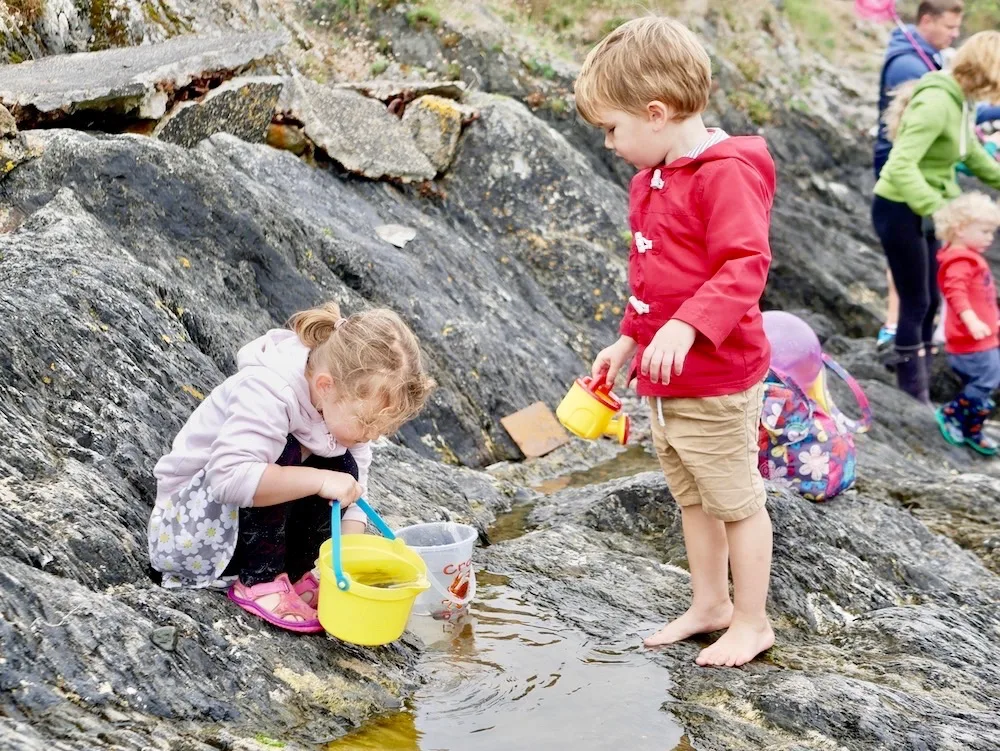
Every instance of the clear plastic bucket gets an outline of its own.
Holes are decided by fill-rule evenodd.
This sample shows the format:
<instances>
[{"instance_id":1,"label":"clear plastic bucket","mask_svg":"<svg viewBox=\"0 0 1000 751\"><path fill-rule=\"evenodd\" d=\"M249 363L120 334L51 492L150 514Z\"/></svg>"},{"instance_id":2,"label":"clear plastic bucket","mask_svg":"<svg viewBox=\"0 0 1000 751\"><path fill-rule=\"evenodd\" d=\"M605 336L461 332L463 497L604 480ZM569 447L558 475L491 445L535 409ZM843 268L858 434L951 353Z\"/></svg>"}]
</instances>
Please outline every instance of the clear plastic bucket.
<instances>
[{"instance_id":1,"label":"clear plastic bucket","mask_svg":"<svg viewBox=\"0 0 1000 751\"><path fill-rule=\"evenodd\" d=\"M474 598L476 591L476 580L472 560L472 553L479 534L477 529L469 525L447 522L435 522L414 525L397 530L395 534L423 559L427 566L431 587L419 595L412 610L416 614L430 615L442 619L448 619L455 614L465 612Z\"/></svg>"}]
</instances>

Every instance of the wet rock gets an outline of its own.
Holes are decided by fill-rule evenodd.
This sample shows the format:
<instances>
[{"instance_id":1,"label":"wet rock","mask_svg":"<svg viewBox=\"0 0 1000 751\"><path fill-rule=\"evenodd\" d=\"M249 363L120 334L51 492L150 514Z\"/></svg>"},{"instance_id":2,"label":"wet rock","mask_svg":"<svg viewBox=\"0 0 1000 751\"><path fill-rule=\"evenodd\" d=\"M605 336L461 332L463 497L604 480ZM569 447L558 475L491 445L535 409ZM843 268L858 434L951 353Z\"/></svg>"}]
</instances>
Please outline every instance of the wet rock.
<instances>
[{"instance_id":1,"label":"wet rock","mask_svg":"<svg viewBox=\"0 0 1000 751\"><path fill-rule=\"evenodd\" d=\"M288 38L283 32L255 32L242 34L231 33L214 37L188 36L139 47L53 57L0 67L0 102L9 108L20 123L51 122L77 115L86 118L105 112L121 117L156 119L164 115L171 97L170 92L182 89L206 74L227 77L251 63L273 55Z\"/></svg>"},{"instance_id":2,"label":"wet rock","mask_svg":"<svg viewBox=\"0 0 1000 751\"><path fill-rule=\"evenodd\" d=\"M213 134L223 132L231 134L249 142L264 142L283 86L283 79L276 77L262 78L240 78L229 81L212 90L201 100L185 102L179 105L162 119L153 133L154 137L189 148Z\"/></svg>"},{"instance_id":3,"label":"wet rock","mask_svg":"<svg viewBox=\"0 0 1000 751\"><path fill-rule=\"evenodd\" d=\"M993 709L1000 704L998 647L984 636L1000 628L1000 579L950 540L932 533L907 510L851 492L827 504L814 505L776 488L769 489L769 507L775 530L774 561L769 608L778 636L777 645L763 659L739 671L703 670L692 663L704 640L658 650L652 658L670 669L673 701L665 706L684 723L694 748L723 751L778 747L795 738L799 748L909 749L911 734L924 739L933 747L987 749L1000 745L1000 723ZM594 487L571 490L538 501L529 523L535 530L485 551L488 569L511 577L516 588L528 591L578 627L598 638L640 638L685 610L691 594L679 515L660 474L652 472Z\"/></svg>"},{"instance_id":4,"label":"wet rock","mask_svg":"<svg viewBox=\"0 0 1000 751\"><path fill-rule=\"evenodd\" d=\"M412 137L418 149L424 154L439 173L446 171L454 158L461 133L464 116L461 108L452 101L439 96L426 95L417 99L406 107L402 120L403 125Z\"/></svg>"},{"instance_id":5,"label":"wet rock","mask_svg":"<svg viewBox=\"0 0 1000 751\"><path fill-rule=\"evenodd\" d=\"M437 171L415 144L398 119L390 115L383 104L353 91L322 86L296 74L290 79L283 92L279 108L286 117L302 123L304 132L316 146L346 169L373 179L394 178L407 182L433 179Z\"/></svg>"}]
</instances>

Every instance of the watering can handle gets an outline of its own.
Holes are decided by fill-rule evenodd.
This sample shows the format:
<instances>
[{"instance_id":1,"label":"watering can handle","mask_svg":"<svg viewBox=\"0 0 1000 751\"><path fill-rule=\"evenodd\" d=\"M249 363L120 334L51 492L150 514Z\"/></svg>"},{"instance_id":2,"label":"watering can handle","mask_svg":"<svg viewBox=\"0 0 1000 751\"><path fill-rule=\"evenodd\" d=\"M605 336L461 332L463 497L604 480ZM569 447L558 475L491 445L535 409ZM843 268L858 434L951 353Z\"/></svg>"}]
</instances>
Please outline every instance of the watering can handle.
<instances>
[{"instance_id":1,"label":"watering can handle","mask_svg":"<svg viewBox=\"0 0 1000 751\"><path fill-rule=\"evenodd\" d=\"M343 591L348 591L350 584L343 571L341 557L341 507L339 501L333 501L331 505L331 542L333 571L336 579L338 588ZM395 535L391 529L381 517L368 503L365 499L361 498L356 503L385 538L391 540L397 539Z\"/></svg>"},{"instance_id":2,"label":"watering can handle","mask_svg":"<svg viewBox=\"0 0 1000 751\"><path fill-rule=\"evenodd\" d=\"M597 379L587 377L583 380L587 385L587 389L591 392L605 395L609 395L614 385L606 383L607 374L610 366L606 365L601 368Z\"/></svg>"}]
</instances>

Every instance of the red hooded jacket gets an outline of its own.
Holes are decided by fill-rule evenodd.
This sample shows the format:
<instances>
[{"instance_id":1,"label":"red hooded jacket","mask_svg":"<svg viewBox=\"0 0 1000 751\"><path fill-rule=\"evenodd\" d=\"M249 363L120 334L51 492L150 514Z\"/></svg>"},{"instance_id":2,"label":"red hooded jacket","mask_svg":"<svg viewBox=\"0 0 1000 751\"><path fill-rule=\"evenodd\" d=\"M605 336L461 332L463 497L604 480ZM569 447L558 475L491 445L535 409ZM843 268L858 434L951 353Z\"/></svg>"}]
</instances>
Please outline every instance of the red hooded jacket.
<instances>
[{"instance_id":1,"label":"red hooded jacket","mask_svg":"<svg viewBox=\"0 0 1000 751\"><path fill-rule=\"evenodd\" d=\"M770 365L770 347L764 333L759 301L765 287L771 256L768 238L770 215L776 183L775 167L762 137L731 137L713 146L695 158L682 157L658 168L640 171L630 185L630 222L633 238L629 262L629 279L632 296L619 330L639 343L632 369L637 369L646 346L669 319L678 319L692 325L698 333L680 376L672 375L669 385L653 384L647 376L639 376L638 393L643 396L678 397L709 397L740 393L764 379Z\"/></svg>"},{"instance_id":2,"label":"red hooded jacket","mask_svg":"<svg viewBox=\"0 0 1000 751\"><path fill-rule=\"evenodd\" d=\"M989 265L981 253L967 248L947 246L938 251L938 283L946 301L945 329L946 351L951 354L967 354L991 350L1000 346L998 331L1000 323L995 285ZM959 315L971 308L980 319L991 328L992 335L978 341L973 338Z\"/></svg>"}]
</instances>

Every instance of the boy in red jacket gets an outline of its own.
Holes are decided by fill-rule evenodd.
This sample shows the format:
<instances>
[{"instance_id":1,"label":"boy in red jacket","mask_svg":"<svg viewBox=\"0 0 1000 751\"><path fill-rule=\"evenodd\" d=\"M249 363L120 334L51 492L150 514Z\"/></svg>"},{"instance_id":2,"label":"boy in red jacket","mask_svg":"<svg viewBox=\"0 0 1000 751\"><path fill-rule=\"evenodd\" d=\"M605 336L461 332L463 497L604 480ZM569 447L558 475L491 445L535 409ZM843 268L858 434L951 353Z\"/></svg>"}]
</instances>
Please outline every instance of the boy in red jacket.
<instances>
[{"instance_id":1,"label":"boy in red jacket","mask_svg":"<svg viewBox=\"0 0 1000 751\"><path fill-rule=\"evenodd\" d=\"M609 384L629 360L639 393L651 402L654 443L672 495L680 505L693 592L691 608L644 642L648 646L671 644L696 634L728 629L724 636L697 656L698 665L739 666L773 645L774 635L765 611L771 563L772 530L757 458L757 435L765 376L771 360L759 306L770 263L769 220L775 186L775 169L763 138L729 136L720 129L706 129L702 119L711 90L711 63L705 50L688 28L668 18L645 17L623 24L603 39L587 57L575 86L577 110L587 121L605 130L607 147L639 169L630 186L630 222L633 238L629 261L630 302L620 328L621 338L598 355L592 367L595 379L606 369ZM727 568L731 564L735 601L730 601Z\"/></svg>"},{"instance_id":2,"label":"boy in red jacket","mask_svg":"<svg viewBox=\"0 0 1000 751\"><path fill-rule=\"evenodd\" d=\"M938 283L946 302L945 329L946 348L949 363L964 384L962 391L953 401L937 410L937 420L945 440L954 445L967 444L981 454L992 456L998 452L997 443L982 433L983 424L995 405L991 397L1000 384L1000 339L997 334L1000 324L994 280L989 266L983 256L1000 224L1000 207L984 194L974 192L959 196L934 215L937 234L945 245L938 253Z\"/></svg>"}]
</instances>

